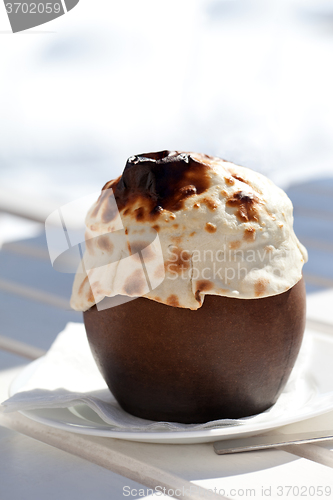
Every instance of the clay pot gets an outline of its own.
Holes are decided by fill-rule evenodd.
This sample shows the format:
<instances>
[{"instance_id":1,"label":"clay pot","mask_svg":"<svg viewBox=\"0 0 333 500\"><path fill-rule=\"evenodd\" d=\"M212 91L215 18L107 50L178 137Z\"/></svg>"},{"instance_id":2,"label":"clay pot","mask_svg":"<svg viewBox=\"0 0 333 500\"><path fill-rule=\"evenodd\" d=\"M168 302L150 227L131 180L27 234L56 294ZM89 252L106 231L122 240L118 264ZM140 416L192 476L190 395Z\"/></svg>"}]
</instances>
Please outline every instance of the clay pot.
<instances>
[{"instance_id":1,"label":"clay pot","mask_svg":"<svg viewBox=\"0 0 333 500\"><path fill-rule=\"evenodd\" d=\"M166 305L144 298L140 298L109 309L98 311L96 305L84 313L84 320L91 350L102 374L113 394L124 410L141 418L159 421L173 421L185 423L200 423L222 418L237 418L253 415L265 410L274 404L285 386L299 351L305 326L305 286L303 279L289 290L273 297L248 300L206 295L203 306L195 311Z\"/></svg>"}]
</instances>

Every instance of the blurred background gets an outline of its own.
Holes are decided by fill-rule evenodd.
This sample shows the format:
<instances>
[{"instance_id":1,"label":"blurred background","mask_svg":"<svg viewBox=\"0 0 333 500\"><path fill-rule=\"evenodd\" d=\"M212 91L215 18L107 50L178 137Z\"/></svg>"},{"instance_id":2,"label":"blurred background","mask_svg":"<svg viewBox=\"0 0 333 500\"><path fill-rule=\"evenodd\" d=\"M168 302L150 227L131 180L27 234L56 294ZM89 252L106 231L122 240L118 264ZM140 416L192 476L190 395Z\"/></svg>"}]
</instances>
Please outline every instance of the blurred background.
<instances>
[{"instance_id":1,"label":"blurred background","mask_svg":"<svg viewBox=\"0 0 333 500\"><path fill-rule=\"evenodd\" d=\"M333 146L333 0L161 0L127 0L120 2L109 0L95 0L93 8L88 0L81 0L75 9L59 19L30 31L0 37L1 92L0 149L1 187L48 198L70 199L94 187L100 188L106 181L120 173L129 155L163 149L177 149L201 151L222 157L263 172L282 185L323 174L332 174Z\"/></svg>"},{"instance_id":2,"label":"blurred background","mask_svg":"<svg viewBox=\"0 0 333 500\"><path fill-rule=\"evenodd\" d=\"M0 260L0 288L3 292L2 308L9 308L12 295L17 294L32 301L38 290L54 304L69 297L73 276L57 274L53 271L47 256L42 222L51 211L62 204L98 190L109 180L120 174L128 157L134 154L165 149L193 150L222 157L265 174L287 191L295 206L295 229L299 239L308 247L310 259L305 268L308 293L332 293L333 283L333 0L124 0L116 2L112 0L81 0L76 8L57 20L32 30L12 35L4 8L1 12L0 53L0 211L0 238L3 244ZM6 324L15 336L18 329L11 315ZM323 320L319 297L312 313ZM59 331L59 325L46 320L43 327ZM66 309L66 319L79 317Z\"/></svg>"}]
</instances>

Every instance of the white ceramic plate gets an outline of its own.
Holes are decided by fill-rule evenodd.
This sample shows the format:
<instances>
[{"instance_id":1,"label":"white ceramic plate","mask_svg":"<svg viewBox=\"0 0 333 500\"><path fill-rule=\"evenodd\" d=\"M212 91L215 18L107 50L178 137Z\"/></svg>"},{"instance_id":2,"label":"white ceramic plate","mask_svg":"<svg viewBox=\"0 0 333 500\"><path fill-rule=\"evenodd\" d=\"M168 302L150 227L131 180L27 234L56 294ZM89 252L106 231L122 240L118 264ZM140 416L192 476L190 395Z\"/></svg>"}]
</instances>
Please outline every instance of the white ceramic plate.
<instances>
[{"instance_id":1,"label":"white ceramic plate","mask_svg":"<svg viewBox=\"0 0 333 500\"><path fill-rule=\"evenodd\" d=\"M250 419L241 425L233 425L218 428L193 431L135 432L115 430L103 421L94 411L84 404L69 408L28 410L20 413L33 420L60 429L82 434L116 438L135 441L161 443L198 443L249 436L262 433L288 424L314 417L327 412L333 410L333 337L325 334L312 333L312 346L306 370L312 382L307 392L301 396L300 403L288 412L283 412L276 416L264 414L261 421L255 423ZM28 380L36 369L41 360L36 360L23 369L13 382L10 388L10 396L14 395Z\"/></svg>"}]
</instances>

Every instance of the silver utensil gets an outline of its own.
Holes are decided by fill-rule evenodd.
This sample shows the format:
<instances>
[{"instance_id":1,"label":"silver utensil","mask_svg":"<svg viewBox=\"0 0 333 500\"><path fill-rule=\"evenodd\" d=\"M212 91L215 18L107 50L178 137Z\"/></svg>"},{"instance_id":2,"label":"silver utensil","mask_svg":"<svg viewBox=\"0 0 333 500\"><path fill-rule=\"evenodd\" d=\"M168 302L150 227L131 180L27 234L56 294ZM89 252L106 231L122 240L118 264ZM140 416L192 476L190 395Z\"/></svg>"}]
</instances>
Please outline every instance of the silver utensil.
<instances>
[{"instance_id":1,"label":"silver utensil","mask_svg":"<svg viewBox=\"0 0 333 500\"><path fill-rule=\"evenodd\" d=\"M218 441L214 443L214 447L215 453L219 455L266 449L286 446L292 444L303 444L333 440L333 430L327 431L315 431L298 433L286 434L260 435L244 438Z\"/></svg>"}]
</instances>

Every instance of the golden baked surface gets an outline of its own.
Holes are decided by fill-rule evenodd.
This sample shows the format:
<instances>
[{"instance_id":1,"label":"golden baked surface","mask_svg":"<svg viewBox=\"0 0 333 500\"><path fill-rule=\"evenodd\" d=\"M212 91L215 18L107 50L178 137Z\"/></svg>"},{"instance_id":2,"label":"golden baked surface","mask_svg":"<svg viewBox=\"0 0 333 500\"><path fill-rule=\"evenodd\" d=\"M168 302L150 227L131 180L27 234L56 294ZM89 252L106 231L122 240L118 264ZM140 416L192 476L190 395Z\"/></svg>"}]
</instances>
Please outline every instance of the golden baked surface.
<instances>
[{"instance_id":1,"label":"golden baked surface","mask_svg":"<svg viewBox=\"0 0 333 500\"><path fill-rule=\"evenodd\" d=\"M280 294L292 287L301 279L303 263L307 261L307 253L294 234L291 202L284 192L263 175L215 157L194 153L162 151L129 157L122 176L105 184L99 198L87 214L86 223L86 250L83 261L85 270L79 269L74 281L71 305L75 310L86 310L106 297L118 295L141 296L172 306L198 309L202 305L205 294L221 295L235 298L252 299Z\"/></svg>"}]
</instances>

